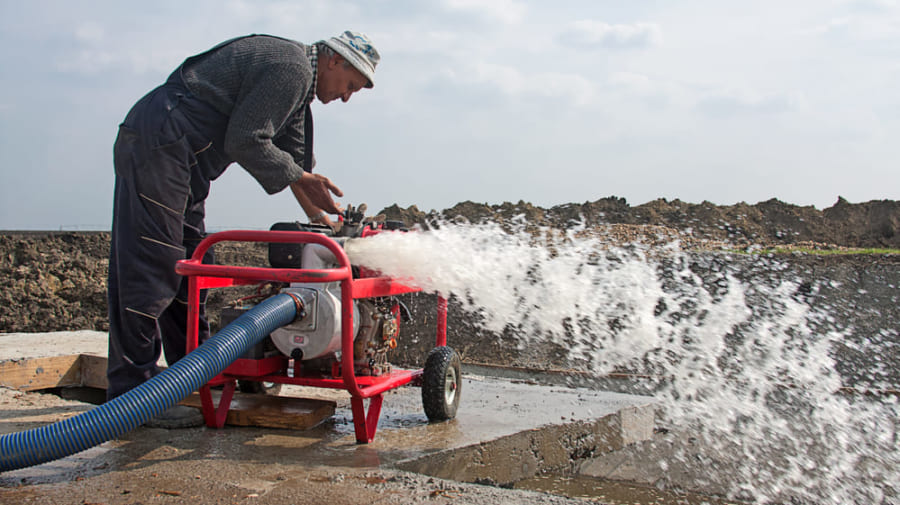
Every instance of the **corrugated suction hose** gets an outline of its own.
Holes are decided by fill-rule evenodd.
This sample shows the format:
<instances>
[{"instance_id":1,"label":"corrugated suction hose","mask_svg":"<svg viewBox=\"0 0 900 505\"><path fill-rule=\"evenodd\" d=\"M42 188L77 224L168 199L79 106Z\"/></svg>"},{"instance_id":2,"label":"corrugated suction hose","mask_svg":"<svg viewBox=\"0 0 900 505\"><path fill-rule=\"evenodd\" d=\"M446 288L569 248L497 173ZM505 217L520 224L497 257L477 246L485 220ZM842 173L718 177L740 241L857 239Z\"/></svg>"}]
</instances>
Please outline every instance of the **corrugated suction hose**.
<instances>
[{"instance_id":1,"label":"corrugated suction hose","mask_svg":"<svg viewBox=\"0 0 900 505\"><path fill-rule=\"evenodd\" d=\"M126 433L181 401L221 372L247 350L276 329L292 322L302 310L299 300L288 294L280 294L264 301L238 318L231 324L161 373L137 387L89 411L53 424L0 437L0 472L33 466L77 453Z\"/></svg>"}]
</instances>

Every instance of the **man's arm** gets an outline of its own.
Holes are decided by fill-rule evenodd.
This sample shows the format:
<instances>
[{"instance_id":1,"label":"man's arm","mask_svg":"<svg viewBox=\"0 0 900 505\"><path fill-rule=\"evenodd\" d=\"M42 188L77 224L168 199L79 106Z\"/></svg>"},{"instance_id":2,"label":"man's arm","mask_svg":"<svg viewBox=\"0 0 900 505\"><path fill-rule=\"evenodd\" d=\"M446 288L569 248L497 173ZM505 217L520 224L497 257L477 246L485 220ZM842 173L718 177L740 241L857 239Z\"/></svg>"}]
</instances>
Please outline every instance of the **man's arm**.
<instances>
[{"instance_id":1,"label":"man's arm","mask_svg":"<svg viewBox=\"0 0 900 505\"><path fill-rule=\"evenodd\" d=\"M225 152L253 176L270 195L284 189L290 182L299 178L304 170L313 168L303 166L302 153L289 152L275 143L275 136L281 126L289 122L308 89L307 83L311 80L308 65L281 63L248 69L246 88L236 100L230 116L225 138Z\"/></svg>"}]
</instances>

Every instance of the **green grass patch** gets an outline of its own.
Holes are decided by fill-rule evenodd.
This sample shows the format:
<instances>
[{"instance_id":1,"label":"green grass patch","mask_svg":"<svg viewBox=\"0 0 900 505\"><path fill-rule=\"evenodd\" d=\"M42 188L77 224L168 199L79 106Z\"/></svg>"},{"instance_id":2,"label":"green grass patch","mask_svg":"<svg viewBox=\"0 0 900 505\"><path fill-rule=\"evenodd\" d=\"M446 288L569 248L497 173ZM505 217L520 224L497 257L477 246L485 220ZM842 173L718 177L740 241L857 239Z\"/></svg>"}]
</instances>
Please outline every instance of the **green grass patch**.
<instances>
[{"instance_id":1,"label":"green grass patch","mask_svg":"<svg viewBox=\"0 0 900 505\"><path fill-rule=\"evenodd\" d=\"M792 254L796 253L823 256L840 255L881 255L900 254L900 249L876 248L818 248L796 247L775 247L773 248L765 248L754 250L734 250L733 252L753 255L782 254Z\"/></svg>"}]
</instances>

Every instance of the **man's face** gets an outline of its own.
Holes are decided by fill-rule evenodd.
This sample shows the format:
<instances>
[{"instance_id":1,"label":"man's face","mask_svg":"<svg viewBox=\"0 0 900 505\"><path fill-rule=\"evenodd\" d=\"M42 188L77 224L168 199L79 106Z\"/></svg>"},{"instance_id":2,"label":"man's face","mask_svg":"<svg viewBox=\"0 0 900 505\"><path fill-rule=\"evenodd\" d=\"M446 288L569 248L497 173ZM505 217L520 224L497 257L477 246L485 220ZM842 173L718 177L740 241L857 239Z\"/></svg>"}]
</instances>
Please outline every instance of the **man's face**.
<instances>
[{"instance_id":1,"label":"man's face","mask_svg":"<svg viewBox=\"0 0 900 505\"><path fill-rule=\"evenodd\" d=\"M368 81L361 73L352 66L345 63L345 59L338 54L328 60L317 80L316 93L317 98L324 104L339 98L344 102L348 101L353 93L361 89Z\"/></svg>"}]
</instances>

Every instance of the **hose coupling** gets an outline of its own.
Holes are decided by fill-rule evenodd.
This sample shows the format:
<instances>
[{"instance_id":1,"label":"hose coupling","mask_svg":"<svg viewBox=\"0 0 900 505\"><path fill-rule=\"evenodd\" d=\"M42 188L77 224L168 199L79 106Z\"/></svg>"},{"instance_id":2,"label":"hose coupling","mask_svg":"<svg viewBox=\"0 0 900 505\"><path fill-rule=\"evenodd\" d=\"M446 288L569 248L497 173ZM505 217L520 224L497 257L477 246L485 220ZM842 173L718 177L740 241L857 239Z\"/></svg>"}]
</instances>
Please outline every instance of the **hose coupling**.
<instances>
[{"instance_id":1,"label":"hose coupling","mask_svg":"<svg viewBox=\"0 0 900 505\"><path fill-rule=\"evenodd\" d=\"M305 307L300 297L295 294L290 292L286 292L287 295L291 297L294 302L295 307L296 311L296 315L294 320L300 320L306 317Z\"/></svg>"}]
</instances>

